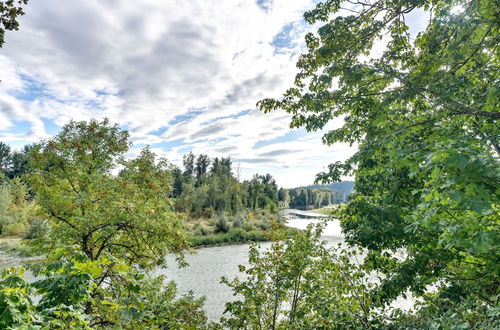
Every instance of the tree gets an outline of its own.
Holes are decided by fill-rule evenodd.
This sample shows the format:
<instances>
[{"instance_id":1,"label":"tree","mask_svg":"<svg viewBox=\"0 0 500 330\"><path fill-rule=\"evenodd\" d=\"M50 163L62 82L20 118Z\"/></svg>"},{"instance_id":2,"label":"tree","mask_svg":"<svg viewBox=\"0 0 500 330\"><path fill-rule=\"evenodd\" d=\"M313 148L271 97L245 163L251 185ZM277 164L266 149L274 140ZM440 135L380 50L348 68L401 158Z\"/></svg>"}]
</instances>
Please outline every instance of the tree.
<instances>
[{"instance_id":1,"label":"tree","mask_svg":"<svg viewBox=\"0 0 500 330\"><path fill-rule=\"evenodd\" d=\"M129 149L128 134L106 120L99 122L93 120L88 123L84 122L71 122L63 127L61 132L54 138L35 147L31 153L32 163L34 171L31 180L38 202L53 224L50 242L68 246L75 244L92 260L97 260L104 252L109 253L122 260L148 268L163 263L168 252L179 252L187 246L182 233L182 221L172 210L172 204L169 198L171 191L170 165L164 160L155 163L155 155L145 148L136 159L126 161L120 158ZM119 162L124 167L119 176L112 175L112 171Z\"/></svg>"},{"instance_id":2,"label":"tree","mask_svg":"<svg viewBox=\"0 0 500 330\"><path fill-rule=\"evenodd\" d=\"M18 30L19 28L18 16L24 15L24 10L22 6L27 4L29 0L7 0L5 1L0 1L0 48L4 45L5 41L5 34L6 30Z\"/></svg>"},{"instance_id":3,"label":"tree","mask_svg":"<svg viewBox=\"0 0 500 330\"><path fill-rule=\"evenodd\" d=\"M200 154L196 160L195 172L196 178L196 185L199 186L202 182L204 178L206 175L208 168L210 164L210 158L205 154Z\"/></svg>"},{"instance_id":4,"label":"tree","mask_svg":"<svg viewBox=\"0 0 500 330\"><path fill-rule=\"evenodd\" d=\"M204 298L195 299L191 293L179 296L173 283L164 286L164 277L160 276L152 279L138 273L134 269L119 261L102 258L96 261L91 261L82 254L74 254L70 257L62 255L58 261L50 264L38 273L42 276L34 281L27 282L23 276L23 269L4 269L0 283L0 327L7 329L25 329L39 328L62 329L77 329L114 328L125 329L148 328L181 328L196 329L205 328L206 318L201 308ZM114 265L114 272L126 285L110 290L102 289L97 300L93 294L99 285L98 278L109 269L110 262ZM86 305L91 302L97 306L98 314L89 314ZM38 299L31 299L36 295Z\"/></svg>"},{"instance_id":5,"label":"tree","mask_svg":"<svg viewBox=\"0 0 500 330\"><path fill-rule=\"evenodd\" d=\"M246 275L241 279L237 278L231 281L223 277L222 282L229 286L238 298L234 301L226 303L226 311L229 315L220 319L223 326L232 329L314 329L322 328L359 329L380 325L381 315L376 312L369 293L372 286L362 268L355 263L355 252L327 248L321 238L322 228L309 226L305 231L295 231L288 237L282 234L276 234L276 240L269 249L262 250L256 245L251 245L249 253L249 266L240 266L240 271Z\"/></svg>"},{"instance_id":6,"label":"tree","mask_svg":"<svg viewBox=\"0 0 500 330\"><path fill-rule=\"evenodd\" d=\"M270 174L267 174L262 177L262 182L264 186L264 192L268 198L272 200L274 202L278 202L278 187L275 180Z\"/></svg>"},{"instance_id":7,"label":"tree","mask_svg":"<svg viewBox=\"0 0 500 330\"><path fill-rule=\"evenodd\" d=\"M177 167L176 167L172 170L173 182L173 187L172 196L176 198L180 196L182 192L182 183L183 185L182 178L182 171Z\"/></svg>"},{"instance_id":8,"label":"tree","mask_svg":"<svg viewBox=\"0 0 500 330\"><path fill-rule=\"evenodd\" d=\"M9 146L3 142L0 141L0 171L6 173L10 165L11 157L11 150L10 146Z\"/></svg>"},{"instance_id":9,"label":"tree","mask_svg":"<svg viewBox=\"0 0 500 330\"><path fill-rule=\"evenodd\" d=\"M9 170L7 172L8 178L20 177L25 174L29 173L29 153L33 146L34 145L25 145L21 151L16 151L11 154L11 162Z\"/></svg>"},{"instance_id":10,"label":"tree","mask_svg":"<svg viewBox=\"0 0 500 330\"><path fill-rule=\"evenodd\" d=\"M182 263L182 251L188 247L183 227L183 218L172 210L173 204L170 198L173 166L163 159L158 160L149 149L143 149L137 158L129 160L122 159L129 147L128 132L122 130L116 125L111 125L107 119L100 122L93 120L89 122L70 122L53 138L34 147L30 154L31 169L30 182L42 210L51 223L48 236L37 239L34 244L42 251L48 252L48 262L65 259L73 264L72 254L81 255L87 266L91 268L92 282L89 298L84 301L84 314L90 316L94 325L118 325L148 318L153 314L152 308L158 308L161 297L153 304L141 288L145 270L151 270L166 263L168 253L176 253ZM118 175L112 173L117 165L123 167ZM158 316L170 307L167 303L162 311L154 311ZM164 289L157 283L153 291L159 292ZM160 319L158 324L168 324L167 320Z\"/></svg>"},{"instance_id":11,"label":"tree","mask_svg":"<svg viewBox=\"0 0 500 330\"><path fill-rule=\"evenodd\" d=\"M290 203L290 198L289 191L288 189L280 188L278 191L278 199L281 208L288 208Z\"/></svg>"},{"instance_id":12,"label":"tree","mask_svg":"<svg viewBox=\"0 0 500 330\"><path fill-rule=\"evenodd\" d=\"M190 154L184 155L183 160L184 170L185 175L187 175L191 177L195 174L195 157L193 153L192 152L188 153Z\"/></svg>"},{"instance_id":13,"label":"tree","mask_svg":"<svg viewBox=\"0 0 500 330\"><path fill-rule=\"evenodd\" d=\"M310 131L321 129L333 118L342 117L345 125L324 135L324 143L346 142L359 144L358 152L347 160L330 165L328 171L317 176L318 181L327 182L338 181L342 175L355 175L355 191L342 219L342 225L349 243L369 248L366 264L386 276L378 289L378 297L386 304L408 290L423 296L429 284L437 287L436 300L429 299L437 319L454 308L458 311L462 302L478 306L495 306L498 297L500 260L498 249L500 231L498 219L500 177L498 108L499 82L499 13L495 2L484 0L454 1L346 1L354 6L344 10L339 0L323 1L304 15L307 22L322 25L317 32L306 35L307 53L300 56L295 86L286 91L283 98L262 100L259 105L264 112L282 109L293 115L291 127L304 127ZM428 26L416 36L410 36L406 18L409 13L424 9L429 15ZM471 327L475 326L476 315L457 314L459 321ZM404 248L408 253L403 260L398 260L385 252ZM386 45L378 57L374 51L382 42ZM452 305L441 304L446 298Z\"/></svg>"},{"instance_id":14,"label":"tree","mask_svg":"<svg viewBox=\"0 0 500 330\"><path fill-rule=\"evenodd\" d=\"M256 174L249 183L248 188L248 192L250 204L250 207L254 210L258 209L259 204L258 204L260 196L263 193L264 189L263 185L261 183L260 176Z\"/></svg>"},{"instance_id":15,"label":"tree","mask_svg":"<svg viewBox=\"0 0 500 330\"><path fill-rule=\"evenodd\" d=\"M34 219L35 213L36 215L37 206L35 202L29 199L28 188L25 183L18 178L15 178L0 184L0 233L4 235L15 235L24 234L26 228Z\"/></svg>"}]
</instances>

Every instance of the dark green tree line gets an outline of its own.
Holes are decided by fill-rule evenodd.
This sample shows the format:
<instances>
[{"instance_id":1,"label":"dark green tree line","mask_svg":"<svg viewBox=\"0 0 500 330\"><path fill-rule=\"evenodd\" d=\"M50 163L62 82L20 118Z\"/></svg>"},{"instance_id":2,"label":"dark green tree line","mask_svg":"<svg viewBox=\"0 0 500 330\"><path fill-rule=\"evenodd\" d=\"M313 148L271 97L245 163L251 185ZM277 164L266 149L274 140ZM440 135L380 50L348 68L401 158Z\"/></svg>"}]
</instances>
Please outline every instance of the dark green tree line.
<instances>
[{"instance_id":1,"label":"dark green tree line","mask_svg":"<svg viewBox=\"0 0 500 330\"><path fill-rule=\"evenodd\" d=\"M278 187L271 175L255 175L252 179L240 183L233 174L232 161L229 157L217 157L210 159L208 155L202 154L197 156L191 153L184 156L184 170L175 167L172 172L174 178L173 187L173 196L176 200L176 209L187 212L196 217L209 216L214 213L227 213L231 215L235 215L247 209L255 210L264 209L274 212L278 211Z\"/></svg>"}]
</instances>

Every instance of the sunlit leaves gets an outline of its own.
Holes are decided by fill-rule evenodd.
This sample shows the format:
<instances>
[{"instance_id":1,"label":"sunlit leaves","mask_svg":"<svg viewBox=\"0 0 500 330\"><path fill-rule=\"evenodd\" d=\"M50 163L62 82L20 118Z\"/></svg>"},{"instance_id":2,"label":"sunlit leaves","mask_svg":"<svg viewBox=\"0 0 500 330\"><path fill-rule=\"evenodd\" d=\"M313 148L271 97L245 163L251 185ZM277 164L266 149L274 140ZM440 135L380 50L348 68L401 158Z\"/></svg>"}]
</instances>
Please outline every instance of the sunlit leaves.
<instances>
[{"instance_id":1,"label":"sunlit leaves","mask_svg":"<svg viewBox=\"0 0 500 330\"><path fill-rule=\"evenodd\" d=\"M335 181L346 175L356 175L356 190L342 220L348 242L367 247L380 255L373 267L387 275L380 289L380 297L389 301L409 289L421 295L431 283L454 282L453 288L442 286L443 294L455 289L465 299L477 299L478 304L489 303L488 295L498 295L498 281L500 230L498 213L500 192L498 85L500 78L498 44L499 40L498 7L494 2L483 0L455 1L378 1L356 2L347 15L339 15L339 1L324 1L304 16L309 23L322 23L317 32L307 35L308 52L300 57L295 85L282 99L261 101L258 106L266 112L281 109L293 114L291 126L319 131L332 119L344 120L344 126L324 134L323 142L327 144L339 142L359 143L358 152L343 163L333 164L316 178L322 182ZM416 10L429 17L425 28L417 35L409 35L411 30L405 15ZM385 249L393 250L401 247L407 250L406 259L384 268L390 260L382 255ZM475 260L472 265L463 260L471 258Z\"/></svg>"}]
</instances>

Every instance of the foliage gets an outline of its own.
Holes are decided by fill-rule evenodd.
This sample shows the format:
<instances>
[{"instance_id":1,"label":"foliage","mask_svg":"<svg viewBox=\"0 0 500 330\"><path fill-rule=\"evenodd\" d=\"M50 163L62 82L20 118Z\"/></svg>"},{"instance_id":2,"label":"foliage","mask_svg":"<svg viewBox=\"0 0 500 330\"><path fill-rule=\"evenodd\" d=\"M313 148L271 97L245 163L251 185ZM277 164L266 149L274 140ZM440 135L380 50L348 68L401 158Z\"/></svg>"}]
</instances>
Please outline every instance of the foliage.
<instances>
[{"instance_id":1,"label":"foliage","mask_svg":"<svg viewBox=\"0 0 500 330\"><path fill-rule=\"evenodd\" d=\"M21 151L11 151L10 147L5 143L0 141L0 173L4 174L8 178L12 179L16 177L21 177L25 174L29 172L29 152L33 147L33 145L25 145Z\"/></svg>"},{"instance_id":2,"label":"foliage","mask_svg":"<svg viewBox=\"0 0 500 330\"><path fill-rule=\"evenodd\" d=\"M204 314L199 310L204 301L195 299L190 295L174 300L176 293L174 286L162 287L163 279L148 280L143 272L165 264L167 253L175 253L183 265L183 250L188 247L182 217L174 212L171 197L172 166L164 159L157 160L154 154L148 149L143 149L135 159L126 160L122 157L129 148L128 134L106 120L99 122L93 120L89 122L69 122L57 136L34 147L29 153L31 173L29 179L42 212L49 221L47 235L37 236L32 242L38 251L47 253L47 259L40 268L47 281L34 283L35 288L44 295L37 308L45 312L51 309L56 302L68 304L83 314L91 326L115 326L127 328L141 327L145 324L174 326L185 322L204 322ZM84 279L86 284L75 291L67 286L75 284ZM121 170L118 175L112 173L119 163ZM68 273L72 277L66 278L54 274ZM81 296L68 296L73 292ZM75 279L76 274L85 278Z\"/></svg>"},{"instance_id":3,"label":"foliage","mask_svg":"<svg viewBox=\"0 0 500 330\"><path fill-rule=\"evenodd\" d=\"M216 245L227 244L238 244L242 243L253 242L268 241L269 237L264 231L260 230L253 230L247 231L240 228L230 228L227 233L210 234L202 236L192 236L189 238L190 246L195 247L199 247Z\"/></svg>"},{"instance_id":4,"label":"foliage","mask_svg":"<svg viewBox=\"0 0 500 330\"><path fill-rule=\"evenodd\" d=\"M10 239L0 242L0 250L3 254L7 256L11 256L15 258L23 258L30 257L39 256L36 250L35 250L28 244L20 238L16 239Z\"/></svg>"},{"instance_id":5,"label":"foliage","mask_svg":"<svg viewBox=\"0 0 500 330\"><path fill-rule=\"evenodd\" d=\"M188 213L192 218L208 216L213 213L235 215L248 209L264 209L276 213L278 201L278 189L275 181L271 175L255 175L252 180L240 183L233 174L231 158L227 157L210 159L206 154L197 155L190 153L184 156L184 172L175 167L172 171L174 179L172 196L176 198L175 206L176 210Z\"/></svg>"},{"instance_id":6,"label":"foliage","mask_svg":"<svg viewBox=\"0 0 500 330\"><path fill-rule=\"evenodd\" d=\"M422 307L418 312L405 314L397 313L392 316L393 320L392 327L400 329L482 329L498 329L500 326L500 313L498 297L493 297L494 304L490 305L484 304L477 304L476 299L462 299L459 304L447 298L433 295L429 295L426 299Z\"/></svg>"},{"instance_id":7,"label":"foliage","mask_svg":"<svg viewBox=\"0 0 500 330\"><path fill-rule=\"evenodd\" d=\"M164 160L155 163L155 155L145 148L136 159L126 161L120 158L129 149L128 134L104 120L103 122L69 122L56 137L35 147L31 153L33 172L30 178L31 183L39 204L51 222L51 229L48 236L39 241L47 250L59 246L77 246L91 260L96 260L104 253L110 253L119 259L144 268L149 268L164 263L166 254L170 252L180 253L187 246L182 229L182 219L172 211L172 204L168 198L171 192L170 183L170 165ZM118 177L111 173L118 161L124 167Z\"/></svg>"},{"instance_id":8,"label":"foliage","mask_svg":"<svg viewBox=\"0 0 500 330\"><path fill-rule=\"evenodd\" d=\"M336 216L334 217L339 217L342 215L346 208L346 204L340 204L336 205L333 205L322 208L321 209L313 210L314 212L321 213L327 215Z\"/></svg>"},{"instance_id":9,"label":"foliage","mask_svg":"<svg viewBox=\"0 0 500 330\"><path fill-rule=\"evenodd\" d=\"M74 328L88 329L88 318L82 313L83 303L87 298L90 287L89 274L68 268L60 269L53 267L44 274L48 276L46 279L30 283L23 278L24 269L4 269L2 273L2 281L0 281L0 327L5 328L25 328L46 327L55 329ZM39 303L34 303L31 296L38 293L43 295Z\"/></svg>"},{"instance_id":10,"label":"foliage","mask_svg":"<svg viewBox=\"0 0 500 330\"><path fill-rule=\"evenodd\" d=\"M226 233L229 229L229 225L227 217L223 214L220 214L216 216L215 229L215 233Z\"/></svg>"},{"instance_id":11,"label":"foliage","mask_svg":"<svg viewBox=\"0 0 500 330\"><path fill-rule=\"evenodd\" d=\"M238 228L244 228L245 224L245 217L243 213L239 213L233 217L233 227Z\"/></svg>"},{"instance_id":12,"label":"foliage","mask_svg":"<svg viewBox=\"0 0 500 330\"><path fill-rule=\"evenodd\" d=\"M31 283L27 282L22 278L22 270L10 269L4 271L3 279L0 283L0 325L4 328L31 328L39 326L53 329L111 327L125 329L134 329L146 326L154 328L201 328L206 321L206 317L200 309L204 299L195 299L191 293L178 297L175 285L171 283L165 286L163 277L149 278L143 274L109 256L102 257L98 260L91 261L83 253L68 257L64 251L59 252L64 254L55 262L41 269L38 274L44 277ZM101 287L98 278L102 278L102 273L110 270L109 266L113 267L115 276L108 287ZM31 295L37 295L41 298L36 303L31 299ZM89 305L96 307L93 313L89 313Z\"/></svg>"},{"instance_id":13,"label":"foliage","mask_svg":"<svg viewBox=\"0 0 500 330\"><path fill-rule=\"evenodd\" d=\"M34 218L30 223L26 229L26 231L23 237L23 238L28 239L40 239L47 236L50 229L49 226L49 222L45 219L38 218Z\"/></svg>"},{"instance_id":14,"label":"foliage","mask_svg":"<svg viewBox=\"0 0 500 330\"><path fill-rule=\"evenodd\" d=\"M0 48L4 45L5 39L5 34L6 30L19 30L18 16L24 15L24 10L22 6L27 4L29 0L6 0L4 1L0 1Z\"/></svg>"},{"instance_id":15,"label":"foliage","mask_svg":"<svg viewBox=\"0 0 500 330\"><path fill-rule=\"evenodd\" d=\"M10 146L5 143L0 141L0 171L5 173L7 170L10 164L10 158L11 150Z\"/></svg>"},{"instance_id":16,"label":"foliage","mask_svg":"<svg viewBox=\"0 0 500 330\"><path fill-rule=\"evenodd\" d=\"M346 203L348 197L352 192L354 182L350 181L344 181L326 185L313 185L295 188L287 190L289 196L288 199L288 207L294 208L307 209L319 208L334 204ZM280 202L285 200L285 197L282 192L283 197L279 198Z\"/></svg>"},{"instance_id":17,"label":"foliage","mask_svg":"<svg viewBox=\"0 0 500 330\"><path fill-rule=\"evenodd\" d=\"M356 254L342 249L328 249L320 237L322 228L310 226L305 232L294 231L283 237L262 253L257 245L251 246L249 256L249 267L240 266L240 271L244 273L244 279L237 278L231 281L223 278L223 282L231 288L237 300L226 304L226 312L230 315L221 319L222 325L232 329L248 328L259 329L309 329L334 327L339 328L364 328L377 324L378 314L372 310L373 305L369 290L373 285L368 280L367 274L355 261Z\"/></svg>"},{"instance_id":18,"label":"foliage","mask_svg":"<svg viewBox=\"0 0 500 330\"><path fill-rule=\"evenodd\" d=\"M500 187L498 87L500 70L498 66L499 14L497 2L484 0L452 1L348 1L353 7L345 11L338 0L323 1L304 15L310 24L322 24L316 32L306 35L307 53L300 56L295 86L287 90L281 100L267 99L258 103L264 111L282 109L293 115L291 127L303 127L311 131L321 129L333 118L343 118L344 125L325 134L322 140L327 144L342 142L359 145L358 151L346 161L331 164L328 171L317 176L321 182L335 181L346 175L355 175L355 191L342 219L347 242L370 249L365 266L382 273L384 277L376 295L382 303L389 303L408 290L419 296L424 295L432 285L436 290L437 306L446 300L450 305L448 311L463 312L462 302L475 307L469 313L482 313L495 307L499 293L500 259L498 245L500 241L499 204ZM416 36L410 36L407 15L419 11L429 14L428 26ZM445 321L439 309L432 316L446 327L459 327L452 316ZM403 248L408 254L401 260L394 258L391 253ZM492 319L484 314L473 317Z\"/></svg>"},{"instance_id":19,"label":"foliage","mask_svg":"<svg viewBox=\"0 0 500 330\"><path fill-rule=\"evenodd\" d=\"M332 191L324 189L321 190L317 189L304 189L297 188L289 190L289 194L290 198L289 207L294 208L307 209L318 208L329 205L334 204L338 204L344 201L344 195L336 191Z\"/></svg>"},{"instance_id":20,"label":"foliage","mask_svg":"<svg viewBox=\"0 0 500 330\"><path fill-rule=\"evenodd\" d=\"M37 206L35 202L30 199L27 186L18 177L13 179L0 183L0 233L3 235L16 235L23 234L27 226L30 226L31 222L33 221L37 211Z\"/></svg>"}]
</instances>

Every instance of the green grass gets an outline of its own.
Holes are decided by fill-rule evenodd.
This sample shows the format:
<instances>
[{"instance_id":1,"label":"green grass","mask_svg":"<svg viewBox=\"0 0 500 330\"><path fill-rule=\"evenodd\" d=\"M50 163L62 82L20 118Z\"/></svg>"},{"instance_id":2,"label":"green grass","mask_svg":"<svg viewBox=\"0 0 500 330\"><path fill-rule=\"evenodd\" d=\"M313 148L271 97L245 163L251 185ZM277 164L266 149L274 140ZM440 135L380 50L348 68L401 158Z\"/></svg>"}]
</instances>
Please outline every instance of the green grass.
<instances>
[{"instance_id":1,"label":"green grass","mask_svg":"<svg viewBox=\"0 0 500 330\"><path fill-rule=\"evenodd\" d=\"M231 228L227 233L223 233L211 234L203 236L190 236L188 240L189 240L191 246L194 247L208 246L228 244L238 244L250 242L267 241L267 239L264 231L260 230L253 230L248 232L240 228Z\"/></svg>"},{"instance_id":2,"label":"green grass","mask_svg":"<svg viewBox=\"0 0 500 330\"><path fill-rule=\"evenodd\" d=\"M191 247L205 247L223 245L240 244L254 242L264 242L272 240L272 231L256 230L246 231L241 228L232 228L226 233L211 234L203 236L190 236L188 239ZM280 230L284 230L285 236L289 235L295 231L299 231L299 229L284 227Z\"/></svg>"},{"instance_id":3,"label":"green grass","mask_svg":"<svg viewBox=\"0 0 500 330\"><path fill-rule=\"evenodd\" d=\"M329 205L318 209L314 209L310 211L330 216L338 216L342 207L343 207L342 204L337 204L339 205Z\"/></svg>"}]
</instances>

